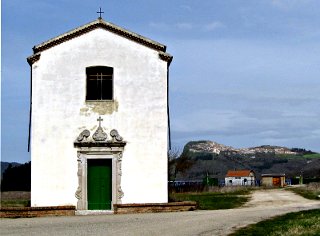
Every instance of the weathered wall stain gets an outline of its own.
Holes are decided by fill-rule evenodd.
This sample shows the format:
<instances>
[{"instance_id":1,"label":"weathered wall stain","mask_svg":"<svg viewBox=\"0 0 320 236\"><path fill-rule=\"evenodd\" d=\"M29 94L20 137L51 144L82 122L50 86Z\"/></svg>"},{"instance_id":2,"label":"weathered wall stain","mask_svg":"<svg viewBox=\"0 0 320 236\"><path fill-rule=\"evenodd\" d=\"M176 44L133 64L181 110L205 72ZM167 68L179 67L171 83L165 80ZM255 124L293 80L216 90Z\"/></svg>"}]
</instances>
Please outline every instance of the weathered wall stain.
<instances>
[{"instance_id":1,"label":"weathered wall stain","mask_svg":"<svg viewBox=\"0 0 320 236\"><path fill-rule=\"evenodd\" d=\"M104 115L111 114L118 111L119 104L117 100L113 100L115 101L86 101L85 107L82 107L80 110L80 115L88 116L93 113L92 112L96 113L100 115Z\"/></svg>"}]
</instances>

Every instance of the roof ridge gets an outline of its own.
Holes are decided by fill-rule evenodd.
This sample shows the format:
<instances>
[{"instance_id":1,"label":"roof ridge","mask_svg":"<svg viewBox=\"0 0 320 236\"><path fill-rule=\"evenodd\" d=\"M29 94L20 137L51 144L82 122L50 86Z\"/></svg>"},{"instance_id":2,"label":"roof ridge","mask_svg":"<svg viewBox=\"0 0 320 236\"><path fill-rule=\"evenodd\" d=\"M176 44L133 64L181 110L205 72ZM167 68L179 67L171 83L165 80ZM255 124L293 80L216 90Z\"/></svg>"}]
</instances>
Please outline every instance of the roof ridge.
<instances>
[{"instance_id":1,"label":"roof ridge","mask_svg":"<svg viewBox=\"0 0 320 236\"><path fill-rule=\"evenodd\" d=\"M62 34L41 43L33 47L33 52L34 54L38 53L62 43L84 34L98 28L102 28L131 40L141 44L155 50L160 51L166 53L166 46L162 44L150 39L128 30L114 24L106 21L99 17L98 19L81 26Z\"/></svg>"},{"instance_id":2,"label":"roof ridge","mask_svg":"<svg viewBox=\"0 0 320 236\"><path fill-rule=\"evenodd\" d=\"M249 173L253 172L253 170L228 170L227 175L226 173L226 177L233 177L246 176L248 176L244 174L251 174Z\"/></svg>"}]
</instances>

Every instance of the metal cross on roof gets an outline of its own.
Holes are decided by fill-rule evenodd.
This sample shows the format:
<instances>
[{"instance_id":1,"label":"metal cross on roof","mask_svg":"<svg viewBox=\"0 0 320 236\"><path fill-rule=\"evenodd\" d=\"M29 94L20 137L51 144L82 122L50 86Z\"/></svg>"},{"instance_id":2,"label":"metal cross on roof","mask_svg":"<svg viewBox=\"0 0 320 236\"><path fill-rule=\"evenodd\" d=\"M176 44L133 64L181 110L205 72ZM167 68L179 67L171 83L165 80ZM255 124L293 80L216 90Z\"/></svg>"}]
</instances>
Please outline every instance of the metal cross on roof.
<instances>
[{"instance_id":1,"label":"metal cross on roof","mask_svg":"<svg viewBox=\"0 0 320 236\"><path fill-rule=\"evenodd\" d=\"M99 118L97 120L99 123L99 127L101 127L101 121L103 121L103 120L100 115Z\"/></svg>"},{"instance_id":2,"label":"metal cross on roof","mask_svg":"<svg viewBox=\"0 0 320 236\"><path fill-rule=\"evenodd\" d=\"M101 14L105 12L102 12L101 7L100 7L98 12L96 13L99 13L99 19L103 18L101 16Z\"/></svg>"}]
</instances>

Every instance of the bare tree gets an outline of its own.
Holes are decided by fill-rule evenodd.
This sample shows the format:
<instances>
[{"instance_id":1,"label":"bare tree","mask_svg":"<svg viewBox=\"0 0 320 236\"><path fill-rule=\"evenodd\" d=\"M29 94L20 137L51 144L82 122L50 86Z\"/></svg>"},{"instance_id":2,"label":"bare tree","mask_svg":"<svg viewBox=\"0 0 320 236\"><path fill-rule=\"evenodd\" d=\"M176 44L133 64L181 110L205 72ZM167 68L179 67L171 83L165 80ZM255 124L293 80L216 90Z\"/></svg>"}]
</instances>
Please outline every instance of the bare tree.
<instances>
[{"instance_id":1,"label":"bare tree","mask_svg":"<svg viewBox=\"0 0 320 236\"><path fill-rule=\"evenodd\" d=\"M173 181L176 179L177 170L176 169L176 161L179 157L181 152L178 148L174 148L170 150L168 150L168 180Z\"/></svg>"},{"instance_id":2,"label":"bare tree","mask_svg":"<svg viewBox=\"0 0 320 236\"><path fill-rule=\"evenodd\" d=\"M169 180L175 181L178 173L184 174L185 172L193 166L194 162L194 160L192 160L188 152L186 151L181 152L179 149L175 148L176 149L169 150L168 153L168 168Z\"/></svg>"}]
</instances>

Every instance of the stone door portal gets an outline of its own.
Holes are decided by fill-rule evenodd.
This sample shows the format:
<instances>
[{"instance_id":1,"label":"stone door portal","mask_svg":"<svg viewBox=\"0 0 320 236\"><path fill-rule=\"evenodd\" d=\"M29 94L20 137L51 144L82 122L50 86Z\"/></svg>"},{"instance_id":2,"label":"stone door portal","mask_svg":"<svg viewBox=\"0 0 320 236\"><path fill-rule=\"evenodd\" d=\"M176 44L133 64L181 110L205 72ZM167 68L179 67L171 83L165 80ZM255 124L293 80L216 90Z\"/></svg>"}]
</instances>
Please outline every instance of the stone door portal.
<instances>
[{"instance_id":1,"label":"stone door portal","mask_svg":"<svg viewBox=\"0 0 320 236\"><path fill-rule=\"evenodd\" d=\"M80 133L73 146L77 148L78 176L78 185L75 196L78 200L77 206L77 210L113 210L113 204L121 204L121 200L124 194L121 187L121 182L122 170L121 166L124 149L126 143L114 128L110 133L111 139L107 139L108 135L106 134L101 126L102 119L99 116L99 126L93 135L90 135L90 131L86 129Z\"/></svg>"},{"instance_id":2,"label":"stone door portal","mask_svg":"<svg viewBox=\"0 0 320 236\"><path fill-rule=\"evenodd\" d=\"M93 159L88 161L87 186L88 210L111 210L112 206L112 164L111 159Z\"/></svg>"}]
</instances>

